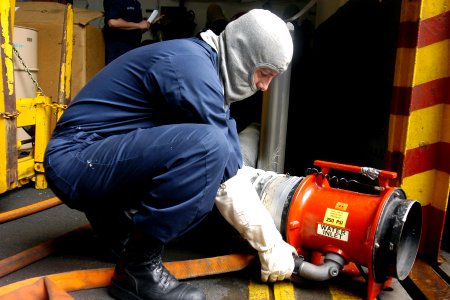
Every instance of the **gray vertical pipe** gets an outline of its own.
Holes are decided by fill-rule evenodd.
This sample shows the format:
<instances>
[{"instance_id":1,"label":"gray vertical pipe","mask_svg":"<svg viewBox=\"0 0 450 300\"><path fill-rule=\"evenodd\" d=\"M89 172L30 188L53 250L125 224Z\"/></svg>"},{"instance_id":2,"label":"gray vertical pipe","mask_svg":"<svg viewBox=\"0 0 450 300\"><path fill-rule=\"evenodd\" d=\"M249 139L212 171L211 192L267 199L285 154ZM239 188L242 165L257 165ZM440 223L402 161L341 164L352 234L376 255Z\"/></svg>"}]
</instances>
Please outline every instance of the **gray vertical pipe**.
<instances>
[{"instance_id":1,"label":"gray vertical pipe","mask_svg":"<svg viewBox=\"0 0 450 300\"><path fill-rule=\"evenodd\" d=\"M260 139L258 161L257 168L265 170L280 173L284 173L286 138L290 91L291 63L286 71L272 80L268 91L264 92L262 110ZM287 23L293 38L294 35L294 29L291 23Z\"/></svg>"}]
</instances>

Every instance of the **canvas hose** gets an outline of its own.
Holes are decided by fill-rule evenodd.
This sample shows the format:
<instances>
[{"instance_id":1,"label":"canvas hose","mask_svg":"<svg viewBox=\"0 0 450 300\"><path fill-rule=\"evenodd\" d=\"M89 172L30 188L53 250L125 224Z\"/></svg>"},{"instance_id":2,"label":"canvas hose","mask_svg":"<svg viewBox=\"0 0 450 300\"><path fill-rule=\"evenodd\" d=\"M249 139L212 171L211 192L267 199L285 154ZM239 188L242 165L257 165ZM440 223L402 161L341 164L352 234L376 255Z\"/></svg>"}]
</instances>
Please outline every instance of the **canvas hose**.
<instances>
[{"instance_id":1,"label":"canvas hose","mask_svg":"<svg viewBox=\"0 0 450 300\"><path fill-rule=\"evenodd\" d=\"M68 292L73 291L105 287L109 285L113 272L113 267L105 268L72 271L30 278L0 287L0 300L30 299L37 300L51 299L62 300L73 299ZM219 274L243 270L255 259L256 255L250 254L230 254L220 256L179 261L163 262L164 266L179 280ZM67 240L92 228L87 224L73 230L58 237L39 244L7 258L0 260L0 278L46 257L61 249ZM58 199L51 198L29 208L23 208L0 215L4 222L40 211L44 207L48 208L58 204Z\"/></svg>"}]
</instances>

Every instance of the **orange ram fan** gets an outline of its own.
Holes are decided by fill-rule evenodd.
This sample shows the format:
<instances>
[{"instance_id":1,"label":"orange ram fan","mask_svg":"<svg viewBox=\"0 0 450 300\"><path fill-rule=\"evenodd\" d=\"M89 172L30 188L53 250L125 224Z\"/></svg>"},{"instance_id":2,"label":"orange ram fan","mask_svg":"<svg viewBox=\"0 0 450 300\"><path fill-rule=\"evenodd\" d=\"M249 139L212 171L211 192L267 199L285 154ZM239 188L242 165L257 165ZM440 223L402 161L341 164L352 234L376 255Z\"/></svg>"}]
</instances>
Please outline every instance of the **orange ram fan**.
<instances>
[{"instance_id":1,"label":"orange ram fan","mask_svg":"<svg viewBox=\"0 0 450 300\"><path fill-rule=\"evenodd\" d=\"M419 245L422 222L422 210L419 202L406 199L406 194L401 188L389 186L388 181L397 177L396 173L372 168L347 165L322 161L315 161L315 166L320 167L320 171L315 169L304 177L286 176L278 176L266 183L261 195L262 201L271 214L278 228L286 240L297 249L300 256L296 259L296 268L292 279L306 279L320 281L326 280L336 276L341 272L349 271L356 266L358 271L367 279L367 299L375 299L382 289L389 286L393 278L402 280L407 277L415 261ZM372 180L378 180L377 184L366 184L354 180L338 179L329 175L331 168L340 172L351 172L364 175Z\"/></svg>"}]
</instances>

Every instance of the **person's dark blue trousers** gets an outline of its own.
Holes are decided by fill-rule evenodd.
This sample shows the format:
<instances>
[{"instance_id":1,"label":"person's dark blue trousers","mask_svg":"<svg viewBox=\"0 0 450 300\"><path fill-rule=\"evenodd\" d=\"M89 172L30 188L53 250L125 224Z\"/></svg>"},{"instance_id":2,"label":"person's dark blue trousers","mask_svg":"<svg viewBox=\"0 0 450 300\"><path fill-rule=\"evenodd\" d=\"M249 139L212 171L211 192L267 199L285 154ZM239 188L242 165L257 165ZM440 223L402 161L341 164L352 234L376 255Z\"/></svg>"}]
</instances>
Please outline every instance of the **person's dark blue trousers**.
<instances>
[{"instance_id":1,"label":"person's dark blue trousers","mask_svg":"<svg viewBox=\"0 0 450 300\"><path fill-rule=\"evenodd\" d=\"M219 184L228 178L223 178L224 170L229 156L228 143L222 133L213 126L198 124L176 124L144 129L138 129L128 133L104 138L94 133L90 134L74 129L64 133L55 133L48 145L45 160L46 177L50 187L61 200L71 207L86 212L89 219L89 212L94 213L91 217L95 219L95 213L117 214L117 209L131 211L133 223L147 234L165 243L185 233L199 223L212 209Z\"/></svg>"}]
</instances>

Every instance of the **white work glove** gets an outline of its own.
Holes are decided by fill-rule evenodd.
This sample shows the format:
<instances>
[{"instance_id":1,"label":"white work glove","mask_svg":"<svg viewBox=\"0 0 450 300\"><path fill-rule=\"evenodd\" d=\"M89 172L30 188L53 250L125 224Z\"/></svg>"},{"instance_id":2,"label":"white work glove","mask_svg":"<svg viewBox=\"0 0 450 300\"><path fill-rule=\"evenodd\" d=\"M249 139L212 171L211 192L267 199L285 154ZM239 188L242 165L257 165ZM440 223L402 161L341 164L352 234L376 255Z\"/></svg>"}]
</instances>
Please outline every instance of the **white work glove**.
<instances>
[{"instance_id":1,"label":"white work glove","mask_svg":"<svg viewBox=\"0 0 450 300\"><path fill-rule=\"evenodd\" d=\"M237 175L231 178L221 185L217 194L215 202L218 209L223 216L241 235L245 239L249 242L252 247L258 251L259 257L261 264L261 280L273 282L279 280L283 280L290 277L294 269L295 264L292 253L297 254L295 248L284 241L280 233L277 229L271 216L262 203L252 183L251 179L266 171L259 170L249 167L245 167L238 171Z\"/></svg>"},{"instance_id":2,"label":"white work glove","mask_svg":"<svg viewBox=\"0 0 450 300\"><path fill-rule=\"evenodd\" d=\"M297 253L294 247L282 240L274 244L272 248L265 251L260 251L258 252L261 265L261 280L264 282L270 281L269 282L281 281L285 279L289 279L291 276L295 265L292 253L298 254Z\"/></svg>"}]
</instances>

